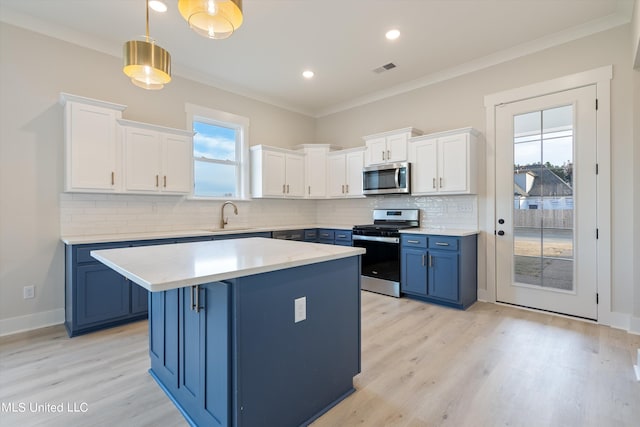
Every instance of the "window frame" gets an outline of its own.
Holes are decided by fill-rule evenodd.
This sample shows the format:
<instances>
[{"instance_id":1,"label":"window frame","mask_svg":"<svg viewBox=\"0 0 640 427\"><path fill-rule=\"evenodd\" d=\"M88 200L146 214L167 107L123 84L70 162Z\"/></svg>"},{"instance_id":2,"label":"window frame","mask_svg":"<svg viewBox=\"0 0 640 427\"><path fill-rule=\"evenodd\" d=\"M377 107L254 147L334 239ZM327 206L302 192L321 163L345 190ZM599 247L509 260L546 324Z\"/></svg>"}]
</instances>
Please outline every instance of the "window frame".
<instances>
[{"instance_id":1,"label":"window frame","mask_svg":"<svg viewBox=\"0 0 640 427\"><path fill-rule=\"evenodd\" d=\"M250 200L250 183L249 179L250 175L249 152L249 128L250 122L247 117L241 116L235 114L188 103L185 103L185 110L187 117L187 127L193 131L194 126L194 121L233 129L237 132L237 143L240 147L236 147L236 184L237 192L236 196L230 198L226 197L200 196L195 194L195 162L203 159L197 159L194 154L194 147L192 141L191 152L192 179L189 199L206 200ZM221 162L211 162L221 164Z\"/></svg>"}]
</instances>

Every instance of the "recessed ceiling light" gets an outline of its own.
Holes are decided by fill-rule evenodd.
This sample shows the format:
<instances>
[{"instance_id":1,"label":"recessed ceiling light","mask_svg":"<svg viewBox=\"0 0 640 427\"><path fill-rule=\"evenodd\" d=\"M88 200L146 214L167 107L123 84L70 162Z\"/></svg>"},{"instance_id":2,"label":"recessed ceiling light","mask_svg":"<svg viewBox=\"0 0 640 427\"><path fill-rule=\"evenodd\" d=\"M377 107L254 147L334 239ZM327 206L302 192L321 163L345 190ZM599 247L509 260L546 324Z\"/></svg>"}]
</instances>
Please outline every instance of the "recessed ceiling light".
<instances>
[{"instance_id":1,"label":"recessed ceiling light","mask_svg":"<svg viewBox=\"0 0 640 427\"><path fill-rule=\"evenodd\" d=\"M304 70L302 74L304 78L309 79L313 78L314 76L314 72L310 70Z\"/></svg>"},{"instance_id":2,"label":"recessed ceiling light","mask_svg":"<svg viewBox=\"0 0 640 427\"><path fill-rule=\"evenodd\" d=\"M167 6L163 1L157 0L148 0L148 4L150 8L157 12L166 12L167 10Z\"/></svg>"},{"instance_id":3,"label":"recessed ceiling light","mask_svg":"<svg viewBox=\"0 0 640 427\"><path fill-rule=\"evenodd\" d=\"M400 35L400 31L396 29L393 29L386 32L385 37L389 40L393 40L397 39Z\"/></svg>"}]
</instances>

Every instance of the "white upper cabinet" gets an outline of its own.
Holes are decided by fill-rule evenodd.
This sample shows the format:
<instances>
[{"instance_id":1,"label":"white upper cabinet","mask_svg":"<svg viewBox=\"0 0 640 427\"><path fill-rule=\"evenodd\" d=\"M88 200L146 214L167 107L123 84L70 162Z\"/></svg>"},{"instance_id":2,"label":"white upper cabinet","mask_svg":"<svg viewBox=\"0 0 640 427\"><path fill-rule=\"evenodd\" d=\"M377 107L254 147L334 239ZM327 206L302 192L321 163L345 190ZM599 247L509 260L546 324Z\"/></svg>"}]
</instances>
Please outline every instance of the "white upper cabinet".
<instances>
[{"instance_id":1,"label":"white upper cabinet","mask_svg":"<svg viewBox=\"0 0 640 427\"><path fill-rule=\"evenodd\" d=\"M331 152L327 155L327 196L333 198L358 197L363 197L362 190L362 170L364 165L365 149L363 148L350 149Z\"/></svg>"},{"instance_id":2,"label":"white upper cabinet","mask_svg":"<svg viewBox=\"0 0 640 427\"><path fill-rule=\"evenodd\" d=\"M305 180L304 155L290 150L260 145L250 148L251 154L251 186L252 196L256 198L303 198L305 194Z\"/></svg>"},{"instance_id":3,"label":"white upper cabinet","mask_svg":"<svg viewBox=\"0 0 640 427\"><path fill-rule=\"evenodd\" d=\"M380 133L363 137L366 147L365 166L388 163L402 162L407 161L408 157L407 150L407 146L409 138L423 134L420 130L412 128L405 128L392 131Z\"/></svg>"},{"instance_id":4,"label":"white upper cabinet","mask_svg":"<svg viewBox=\"0 0 640 427\"><path fill-rule=\"evenodd\" d=\"M124 188L125 192L147 193L187 194L191 189L192 151L192 132L168 128L120 119L124 149L125 181Z\"/></svg>"},{"instance_id":5,"label":"white upper cabinet","mask_svg":"<svg viewBox=\"0 0 640 427\"><path fill-rule=\"evenodd\" d=\"M296 147L305 157L305 198L312 199L322 199L328 197L327 188L327 155L332 151L340 148L327 144L304 144Z\"/></svg>"},{"instance_id":6,"label":"white upper cabinet","mask_svg":"<svg viewBox=\"0 0 640 427\"><path fill-rule=\"evenodd\" d=\"M125 106L62 93L59 100L64 107L65 182L64 189L69 192L119 192L122 186L122 173L120 157L120 141L118 136L116 119L120 118Z\"/></svg>"},{"instance_id":7,"label":"white upper cabinet","mask_svg":"<svg viewBox=\"0 0 640 427\"><path fill-rule=\"evenodd\" d=\"M443 194L477 194L478 158L478 132L470 127L451 131L414 137L409 140L409 160L412 165L411 173L412 195Z\"/></svg>"}]
</instances>

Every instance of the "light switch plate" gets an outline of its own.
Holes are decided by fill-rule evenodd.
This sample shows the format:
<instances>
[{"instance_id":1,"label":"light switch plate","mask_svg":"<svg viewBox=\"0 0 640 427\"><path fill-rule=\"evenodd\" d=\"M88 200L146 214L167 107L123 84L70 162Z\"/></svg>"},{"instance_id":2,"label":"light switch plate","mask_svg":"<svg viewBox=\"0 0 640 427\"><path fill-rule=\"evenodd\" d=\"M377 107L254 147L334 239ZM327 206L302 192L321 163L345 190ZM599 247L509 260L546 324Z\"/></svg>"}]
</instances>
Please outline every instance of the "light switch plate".
<instances>
[{"instance_id":1,"label":"light switch plate","mask_svg":"<svg viewBox=\"0 0 640 427\"><path fill-rule=\"evenodd\" d=\"M294 300L294 323L297 323L301 321L306 320L306 297L302 297Z\"/></svg>"}]
</instances>

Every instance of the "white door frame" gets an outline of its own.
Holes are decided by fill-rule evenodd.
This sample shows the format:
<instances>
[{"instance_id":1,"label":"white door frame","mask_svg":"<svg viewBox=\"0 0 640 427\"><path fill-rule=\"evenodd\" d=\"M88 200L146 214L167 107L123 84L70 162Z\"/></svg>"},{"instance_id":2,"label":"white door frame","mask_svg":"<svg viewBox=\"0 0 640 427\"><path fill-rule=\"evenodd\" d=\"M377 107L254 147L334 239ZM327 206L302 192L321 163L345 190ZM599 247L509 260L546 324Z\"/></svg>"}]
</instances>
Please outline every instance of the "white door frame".
<instances>
[{"instance_id":1,"label":"white door frame","mask_svg":"<svg viewBox=\"0 0 640 427\"><path fill-rule=\"evenodd\" d=\"M495 150L496 146L495 117L495 110L499 105L595 84L598 102L597 123L597 159L599 167L597 183L598 202L597 211L599 237L597 245L597 284L599 296L598 315L598 324L613 325L617 323L613 317L611 307L611 165L610 132L610 83L613 67L609 65L595 69L488 95L484 99L486 118L486 205L484 227L486 233L486 289L478 289L478 299L489 302L496 302L496 237L494 233L496 221L496 180L495 176L496 164Z\"/></svg>"}]
</instances>

